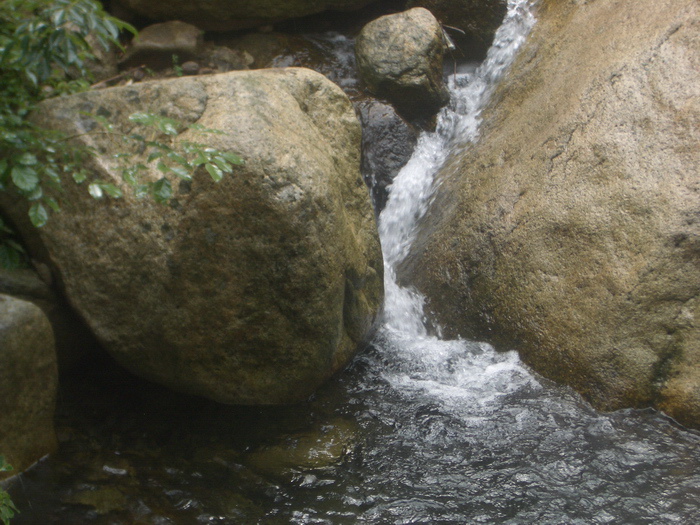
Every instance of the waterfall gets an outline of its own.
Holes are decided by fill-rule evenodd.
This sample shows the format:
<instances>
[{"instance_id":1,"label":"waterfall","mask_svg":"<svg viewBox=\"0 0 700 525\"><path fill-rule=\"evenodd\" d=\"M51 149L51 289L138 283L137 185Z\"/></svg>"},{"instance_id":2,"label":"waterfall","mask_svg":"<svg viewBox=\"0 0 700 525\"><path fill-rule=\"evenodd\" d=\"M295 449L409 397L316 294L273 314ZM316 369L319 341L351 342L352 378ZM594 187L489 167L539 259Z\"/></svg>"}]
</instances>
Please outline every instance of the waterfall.
<instances>
[{"instance_id":1,"label":"waterfall","mask_svg":"<svg viewBox=\"0 0 700 525\"><path fill-rule=\"evenodd\" d=\"M398 375L387 374L392 380L410 388L418 387L441 391L448 390L453 395L471 397L477 404L526 384L532 385L536 381L520 364L515 352L497 354L489 344L463 341L444 341L428 334L423 307L424 297L412 288L399 286L396 281L396 267L409 253L419 220L427 212L434 189L434 177L455 147L478 138L480 115L496 84L508 68L535 21L529 0L510 0L506 17L484 62L477 67L466 67L449 78L450 104L440 111L435 132L422 134L412 157L396 177L390 189L388 203L379 218L379 229L385 263L385 309L383 324L375 343L386 354L392 355L393 369L400 369Z\"/></svg>"}]
</instances>

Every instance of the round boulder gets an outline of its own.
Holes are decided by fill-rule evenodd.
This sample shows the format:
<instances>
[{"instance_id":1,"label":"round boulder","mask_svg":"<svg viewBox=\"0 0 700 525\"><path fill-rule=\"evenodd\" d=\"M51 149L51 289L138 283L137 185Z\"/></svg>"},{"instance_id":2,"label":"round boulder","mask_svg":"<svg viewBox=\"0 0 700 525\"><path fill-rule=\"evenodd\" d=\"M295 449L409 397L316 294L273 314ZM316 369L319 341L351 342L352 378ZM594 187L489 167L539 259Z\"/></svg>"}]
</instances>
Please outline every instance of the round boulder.
<instances>
[{"instance_id":1,"label":"round boulder","mask_svg":"<svg viewBox=\"0 0 700 525\"><path fill-rule=\"evenodd\" d=\"M370 333L382 302L382 260L371 201L360 174L360 126L350 101L338 87L319 74L303 68L236 72L202 77L186 77L90 92L44 101L36 119L40 125L77 135L103 153L87 166L96 178L122 187L125 197L109 202L91 198L85 187L66 182L61 194L62 208L39 233L67 296L109 352L127 368L141 376L178 390L227 403L254 404L288 403L304 399L347 362ZM209 146L242 155L246 162L216 185L204 170L179 185L169 206L135 197L114 168L112 157L125 146L104 133L89 133L95 124L84 112L101 114L118 129L129 129L128 116L136 112L157 113L224 132L205 136L187 128L174 141L206 141ZM144 161L139 152L132 152L132 162ZM154 169L147 175L155 180L162 175Z\"/></svg>"},{"instance_id":2,"label":"round boulder","mask_svg":"<svg viewBox=\"0 0 700 525\"><path fill-rule=\"evenodd\" d=\"M449 96L443 77L444 40L440 24L427 9L415 8L401 13L383 16L367 24L357 37L355 50L360 77L369 91L378 97L390 101L404 117L410 120L428 119L436 114L438 110L448 102Z\"/></svg>"}]
</instances>

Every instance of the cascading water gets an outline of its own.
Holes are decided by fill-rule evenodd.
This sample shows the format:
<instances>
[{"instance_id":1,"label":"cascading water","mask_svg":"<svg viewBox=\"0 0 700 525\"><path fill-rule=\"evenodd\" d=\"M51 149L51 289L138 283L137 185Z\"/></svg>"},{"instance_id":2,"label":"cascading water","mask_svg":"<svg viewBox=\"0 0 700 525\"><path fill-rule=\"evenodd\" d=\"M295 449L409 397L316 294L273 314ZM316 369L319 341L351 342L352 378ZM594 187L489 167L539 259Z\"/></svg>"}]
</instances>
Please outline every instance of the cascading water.
<instances>
[{"instance_id":1,"label":"cascading water","mask_svg":"<svg viewBox=\"0 0 700 525\"><path fill-rule=\"evenodd\" d=\"M305 405L276 408L219 406L140 383L116 369L103 366L83 376L86 386L63 387L57 422L63 441L58 452L23 476L11 494L22 510L12 525L152 524L450 524L700 524L700 438L655 411L627 411L599 414L569 390L532 375L513 352L497 353L488 344L434 337L426 329L421 295L396 284L394 268L408 255L418 219L428 210L434 175L454 147L477 138L480 110L534 22L527 0L510 0L508 15L485 62L451 77L452 103L440 114L437 132L422 135L414 155L395 180L379 224L386 264L386 317L372 348L361 354L351 366ZM338 52L336 63L351 70L351 39L333 34L315 37L315 45Z\"/></svg>"},{"instance_id":2,"label":"cascading water","mask_svg":"<svg viewBox=\"0 0 700 525\"><path fill-rule=\"evenodd\" d=\"M400 287L396 281L396 266L407 257L419 220L427 211L433 190L433 177L455 146L477 139L480 113L494 87L513 60L517 51L535 22L528 0L510 0L505 20L497 32L486 59L480 66L450 76L451 104L440 112L435 132L422 134L411 159L396 177L390 189L388 202L379 219L379 229L385 261L385 318L376 343L385 353L393 355L394 368L404 370L392 379L408 385L413 377L414 386L435 389L441 392L448 386L453 395L471 398L474 403L481 404L499 393L497 385L507 391L517 390L520 386L536 384L536 380L522 368L515 353L496 353L488 344L460 341L444 341L428 335L423 312L423 298L415 290Z\"/></svg>"}]
</instances>

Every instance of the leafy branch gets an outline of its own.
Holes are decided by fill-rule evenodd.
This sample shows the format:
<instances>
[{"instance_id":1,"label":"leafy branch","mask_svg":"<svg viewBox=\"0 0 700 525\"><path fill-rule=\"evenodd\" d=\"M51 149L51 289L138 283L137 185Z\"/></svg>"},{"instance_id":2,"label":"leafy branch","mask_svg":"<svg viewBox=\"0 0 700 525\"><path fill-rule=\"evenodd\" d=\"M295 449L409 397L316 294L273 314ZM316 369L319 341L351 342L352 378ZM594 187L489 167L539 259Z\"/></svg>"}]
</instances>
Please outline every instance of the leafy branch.
<instances>
[{"instance_id":1,"label":"leafy branch","mask_svg":"<svg viewBox=\"0 0 700 525\"><path fill-rule=\"evenodd\" d=\"M12 501L8 493L1 489L0 488L0 521L2 521L3 525L10 525L10 520L18 510ZM4 456L0 455L0 472L12 471L12 467L5 462Z\"/></svg>"},{"instance_id":2,"label":"leafy branch","mask_svg":"<svg viewBox=\"0 0 700 525\"><path fill-rule=\"evenodd\" d=\"M172 196L172 185L170 178L174 177L183 180L190 180L199 167L203 167L215 182L219 182L225 174L233 172L234 166L243 164L243 159L235 153L224 152L200 142L184 140L173 145L157 139L158 134L173 137L180 134L181 130L188 129L201 134L224 134L221 130L210 129L196 124L186 127L175 119L150 113L134 113L129 117L129 121L139 125L145 130L141 133L120 133L107 118L99 115L89 115L95 120L110 134L114 135L122 140L127 151L143 151L147 159L143 162L133 162L133 153L118 153L113 156L118 164L122 179L132 188L137 197L151 196L156 202L167 203ZM96 198L107 196L117 198L122 197L122 191L115 185L98 181L94 181L89 184L89 193ZM163 176L155 182L142 182L142 175L152 169L159 171ZM85 181L78 178L77 182Z\"/></svg>"}]
</instances>

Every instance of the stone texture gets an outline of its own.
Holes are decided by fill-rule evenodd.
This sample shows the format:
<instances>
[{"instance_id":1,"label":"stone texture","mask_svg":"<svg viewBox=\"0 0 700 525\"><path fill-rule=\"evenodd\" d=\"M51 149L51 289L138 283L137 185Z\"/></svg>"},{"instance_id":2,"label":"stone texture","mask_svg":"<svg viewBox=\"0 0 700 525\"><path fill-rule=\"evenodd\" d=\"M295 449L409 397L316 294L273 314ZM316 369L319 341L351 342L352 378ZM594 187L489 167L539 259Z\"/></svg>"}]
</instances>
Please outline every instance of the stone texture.
<instances>
[{"instance_id":1,"label":"stone texture","mask_svg":"<svg viewBox=\"0 0 700 525\"><path fill-rule=\"evenodd\" d=\"M449 96L443 78L443 67L444 43L440 24L427 9L415 8L401 13L383 16L367 24L358 35L356 42L357 66L362 80L369 91L378 97L389 100L401 114L410 120L430 118L449 101Z\"/></svg>"},{"instance_id":2,"label":"stone texture","mask_svg":"<svg viewBox=\"0 0 700 525\"><path fill-rule=\"evenodd\" d=\"M118 127L135 111L159 112L179 120L221 130L225 134L201 136L186 130L176 140L206 140L211 146L242 154L246 164L216 185L204 171L179 186L175 200L168 206L130 196L110 203L89 198L86 188L67 183L61 196L62 209L39 234L67 296L106 348L120 363L137 374L170 387L227 403L285 403L304 399L327 378L345 365L369 334L382 301L382 259L369 195L360 175L360 127L351 104L341 90L318 73L302 69L235 72L201 77L187 77L109 89L46 101L36 116L39 124L72 133L93 128L94 123L80 111L105 114ZM95 177L123 185L110 168L109 156L123 146L102 133L81 137L106 153L90 166ZM21 209L8 208L14 217L22 217Z\"/></svg>"},{"instance_id":3,"label":"stone texture","mask_svg":"<svg viewBox=\"0 0 700 525\"><path fill-rule=\"evenodd\" d=\"M388 189L394 178L410 158L418 138L418 132L398 115L392 106L370 98L357 103L357 107L363 127L362 156L362 172L366 182L371 189L374 206L377 214L384 208L388 197Z\"/></svg>"},{"instance_id":4,"label":"stone texture","mask_svg":"<svg viewBox=\"0 0 700 525\"><path fill-rule=\"evenodd\" d=\"M459 59L480 59L484 57L493 40L496 31L502 22L507 10L507 0L410 0L406 7L423 7L429 10L443 25L450 37L458 48L454 58ZM451 28L456 28L462 31L457 31Z\"/></svg>"},{"instance_id":5,"label":"stone texture","mask_svg":"<svg viewBox=\"0 0 700 525\"><path fill-rule=\"evenodd\" d=\"M698 334L700 279L700 6L693 0L641 0L633 5L619 0L547 1L540 4L537 27L485 113L481 140L450 160L438 176L444 185L415 246L416 257L405 269L429 297L429 306L445 326L466 336L486 336L519 349L524 360L543 375L571 385L601 409L654 405L686 424L700 428L700 338Z\"/></svg>"},{"instance_id":6,"label":"stone texture","mask_svg":"<svg viewBox=\"0 0 700 525\"><path fill-rule=\"evenodd\" d=\"M361 8L374 0L253 0L118 0L123 6L141 15L158 21L181 20L195 25L206 30L231 30L265 25L281 20L305 16L329 10L351 10Z\"/></svg>"},{"instance_id":7,"label":"stone texture","mask_svg":"<svg viewBox=\"0 0 700 525\"><path fill-rule=\"evenodd\" d=\"M39 274L31 269L20 269L12 270L0 269L0 294L8 295L18 299L31 302L39 307L50 321L54 336L58 364L60 371L66 371L72 368L84 360L93 356L98 344L94 336L75 312L66 301L52 286L40 278ZM52 277L48 268L44 266L43 271L48 281Z\"/></svg>"},{"instance_id":8,"label":"stone texture","mask_svg":"<svg viewBox=\"0 0 700 525\"><path fill-rule=\"evenodd\" d=\"M8 472L0 472L0 479L23 471L56 448L56 439L53 424L58 375L51 325L40 309L31 303L0 294L0 452L15 470Z\"/></svg>"},{"instance_id":9,"label":"stone texture","mask_svg":"<svg viewBox=\"0 0 700 525\"><path fill-rule=\"evenodd\" d=\"M177 57L178 64L197 58L203 42L201 30L194 26L180 21L171 21L148 26L140 31L136 38L129 45L123 58L120 62L122 66L126 67L144 65L154 68L168 67L174 64L173 56Z\"/></svg>"}]
</instances>

